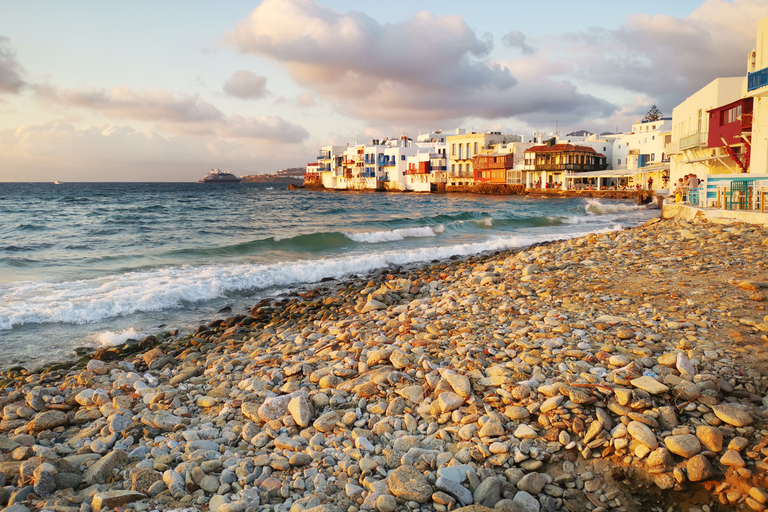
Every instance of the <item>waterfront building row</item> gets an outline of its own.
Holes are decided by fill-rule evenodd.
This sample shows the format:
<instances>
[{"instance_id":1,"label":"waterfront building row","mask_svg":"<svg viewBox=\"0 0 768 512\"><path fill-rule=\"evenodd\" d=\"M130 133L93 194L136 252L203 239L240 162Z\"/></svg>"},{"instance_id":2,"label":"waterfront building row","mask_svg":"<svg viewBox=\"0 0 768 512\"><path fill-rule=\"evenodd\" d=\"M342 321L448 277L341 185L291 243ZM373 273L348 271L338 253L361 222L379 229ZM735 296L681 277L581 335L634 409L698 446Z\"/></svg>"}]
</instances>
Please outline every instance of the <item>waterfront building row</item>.
<instances>
[{"instance_id":1,"label":"waterfront building row","mask_svg":"<svg viewBox=\"0 0 768 512\"><path fill-rule=\"evenodd\" d=\"M592 134L584 131L565 135L535 133L528 137L492 132L470 132L460 129L449 135L440 130L419 135L415 140L405 135L394 139L374 140L367 144L322 147L316 161L307 165L305 181L333 189L361 189L427 192L453 187L471 187L480 185L570 189L591 188L647 188L672 190L679 180L693 174L703 181L704 194L699 199L701 206L712 206L718 197L715 187L740 179L763 180L768 185L768 16L759 21L755 48L748 56L745 76L715 79L674 108L671 117L664 117L654 109L625 133Z\"/></svg>"}]
</instances>

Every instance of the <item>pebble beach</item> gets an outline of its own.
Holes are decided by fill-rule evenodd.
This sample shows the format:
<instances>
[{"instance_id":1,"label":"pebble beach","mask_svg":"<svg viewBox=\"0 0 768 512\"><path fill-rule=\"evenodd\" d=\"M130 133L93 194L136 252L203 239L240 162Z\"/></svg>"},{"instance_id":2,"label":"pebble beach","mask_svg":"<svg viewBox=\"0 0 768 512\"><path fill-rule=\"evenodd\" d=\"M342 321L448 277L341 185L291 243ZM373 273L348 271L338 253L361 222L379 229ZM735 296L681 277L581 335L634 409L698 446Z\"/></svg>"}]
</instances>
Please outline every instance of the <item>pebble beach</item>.
<instances>
[{"instance_id":1,"label":"pebble beach","mask_svg":"<svg viewBox=\"0 0 768 512\"><path fill-rule=\"evenodd\" d=\"M14 367L0 380L0 509L9 512L48 510L56 512L201 510L214 512L503 511L671 511L764 510L768 505L768 270L766 264L768 229L760 225L652 220L640 227L443 262L412 270L388 270L360 282L330 283L291 299L262 301L249 311L202 325L194 334L154 336L91 354L78 362L34 373Z\"/></svg>"}]
</instances>

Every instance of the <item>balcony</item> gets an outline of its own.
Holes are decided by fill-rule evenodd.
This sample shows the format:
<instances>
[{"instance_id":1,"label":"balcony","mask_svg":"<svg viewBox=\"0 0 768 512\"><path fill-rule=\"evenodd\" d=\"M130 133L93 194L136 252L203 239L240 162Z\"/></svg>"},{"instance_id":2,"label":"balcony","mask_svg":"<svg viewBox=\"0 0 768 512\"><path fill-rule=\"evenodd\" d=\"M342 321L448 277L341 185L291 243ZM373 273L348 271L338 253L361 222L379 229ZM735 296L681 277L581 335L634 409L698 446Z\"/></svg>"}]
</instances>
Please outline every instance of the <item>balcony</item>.
<instances>
[{"instance_id":1,"label":"balcony","mask_svg":"<svg viewBox=\"0 0 768 512\"><path fill-rule=\"evenodd\" d=\"M698 132L685 137L680 138L679 149L682 150L691 149L699 147L707 147L708 133L706 132Z\"/></svg>"},{"instance_id":2,"label":"balcony","mask_svg":"<svg viewBox=\"0 0 768 512\"><path fill-rule=\"evenodd\" d=\"M753 73L748 73L748 91L752 91L768 85L768 68L764 68L760 70Z\"/></svg>"}]
</instances>

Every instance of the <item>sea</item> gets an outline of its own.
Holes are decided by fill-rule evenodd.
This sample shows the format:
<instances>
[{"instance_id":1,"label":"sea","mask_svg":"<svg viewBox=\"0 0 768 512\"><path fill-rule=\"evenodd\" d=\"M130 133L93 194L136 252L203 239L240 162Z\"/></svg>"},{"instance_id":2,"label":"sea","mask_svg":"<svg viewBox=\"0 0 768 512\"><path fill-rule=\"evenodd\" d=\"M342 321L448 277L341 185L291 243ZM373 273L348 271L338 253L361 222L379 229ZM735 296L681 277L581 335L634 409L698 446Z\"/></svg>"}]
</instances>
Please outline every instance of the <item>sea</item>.
<instances>
[{"instance_id":1,"label":"sea","mask_svg":"<svg viewBox=\"0 0 768 512\"><path fill-rule=\"evenodd\" d=\"M626 200L477 195L288 190L283 184L113 183L0 183L0 370L20 365L31 370L75 358L75 349L90 350L169 331L190 332L203 323L245 312L264 298L279 298L335 280L365 279L386 269L400 268L497 251L522 248L537 243L612 231L644 223L659 212Z\"/></svg>"}]
</instances>

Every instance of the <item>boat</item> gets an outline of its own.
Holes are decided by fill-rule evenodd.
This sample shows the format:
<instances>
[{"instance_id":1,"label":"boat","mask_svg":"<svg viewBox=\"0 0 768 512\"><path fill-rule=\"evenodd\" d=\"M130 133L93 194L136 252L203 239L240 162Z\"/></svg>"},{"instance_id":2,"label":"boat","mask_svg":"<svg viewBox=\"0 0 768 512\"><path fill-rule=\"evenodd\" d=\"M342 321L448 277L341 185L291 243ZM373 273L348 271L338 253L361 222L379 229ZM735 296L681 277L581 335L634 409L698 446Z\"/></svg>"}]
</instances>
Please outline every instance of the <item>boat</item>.
<instances>
[{"instance_id":1,"label":"boat","mask_svg":"<svg viewBox=\"0 0 768 512\"><path fill-rule=\"evenodd\" d=\"M198 183L238 183L242 180L228 171L221 171L218 169L212 169L206 176L198 181Z\"/></svg>"},{"instance_id":2,"label":"boat","mask_svg":"<svg viewBox=\"0 0 768 512\"><path fill-rule=\"evenodd\" d=\"M63 183L60 181L54 181L54 184L56 185L60 185Z\"/></svg>"}]
</instances>

